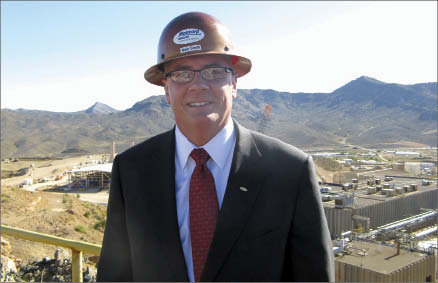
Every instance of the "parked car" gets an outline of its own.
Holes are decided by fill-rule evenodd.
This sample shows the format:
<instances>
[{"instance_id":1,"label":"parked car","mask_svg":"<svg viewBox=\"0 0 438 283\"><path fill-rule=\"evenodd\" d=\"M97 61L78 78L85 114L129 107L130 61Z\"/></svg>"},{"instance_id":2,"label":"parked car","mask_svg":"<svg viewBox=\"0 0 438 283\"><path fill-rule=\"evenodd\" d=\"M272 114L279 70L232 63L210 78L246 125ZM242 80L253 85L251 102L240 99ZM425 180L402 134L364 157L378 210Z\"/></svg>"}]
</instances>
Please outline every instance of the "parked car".
<instances>
[{"instance_id":1,"label":"parked car","mask_svg":"<svg viewBox=\"0 0 438 283\"><path fill-rule=\"evenodd\" d=\"M429 180L424 180L423 178L422 183L422 185L425 186L431 185L432 182Z\"/></svg>"},{"instance_id":2,"label":"parked car","mask_svg":"<svg viewBox=\"0 0 438 283\"><path fill-rule=\"evenodd\" d=\"M333 189L331 187L327 187L325 186L326 187L321 187L320 190L321 193L326 193L331 191Z\"/></svg>"}]
</instances>

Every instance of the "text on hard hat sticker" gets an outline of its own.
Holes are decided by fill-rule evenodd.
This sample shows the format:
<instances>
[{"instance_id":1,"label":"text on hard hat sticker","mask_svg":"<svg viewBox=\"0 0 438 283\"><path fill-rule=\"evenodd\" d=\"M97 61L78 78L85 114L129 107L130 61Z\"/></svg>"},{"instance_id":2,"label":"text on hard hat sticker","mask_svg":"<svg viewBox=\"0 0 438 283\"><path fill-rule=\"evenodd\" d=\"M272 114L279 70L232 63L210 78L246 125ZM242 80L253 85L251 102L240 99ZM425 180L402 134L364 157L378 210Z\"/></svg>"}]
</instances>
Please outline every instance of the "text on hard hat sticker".
<instances>
[{"instance_id":1,"label":"text on hard hat sticker","mask_svg":"<svg viewBox=\"0 0 438 283\"><path fill-rule=\"evenodd\" d=\"M173 40L175 44L186 44L196 42L202 40L204 37L204 33L203 31L199 29L189 28L190 29L186 29L182 30L175 34Z\"/></svg>"},{"instance_id":2,"label":"text on hard hat sticker","mask_svg":"<svg viewBox=\"0 0 438 283\"><path fill-rule=\"evenodd\" d=\"M201 46L202 45L191 45L193 46L188 46L180 48L180 53L184 53L192 51L198 51L202 49Z\"/></svg>"}]
</instances>

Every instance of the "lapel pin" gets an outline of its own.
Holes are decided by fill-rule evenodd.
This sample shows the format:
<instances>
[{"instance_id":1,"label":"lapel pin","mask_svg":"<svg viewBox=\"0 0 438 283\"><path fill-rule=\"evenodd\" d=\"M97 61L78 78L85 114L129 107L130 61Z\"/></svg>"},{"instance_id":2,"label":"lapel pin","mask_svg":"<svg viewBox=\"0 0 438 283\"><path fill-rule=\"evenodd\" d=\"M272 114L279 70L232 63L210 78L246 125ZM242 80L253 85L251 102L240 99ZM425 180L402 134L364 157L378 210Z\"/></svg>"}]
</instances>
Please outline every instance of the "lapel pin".
<instances>
[{"instance_id":1,"label":"lapel pin","mask_svg":"<svg viewBox=\"0 0 438 283\"><path fill-rule=\"evenodd\" d=\"M248 190L248 189L244 187L242 187L238 188L242 191L247 192Z\"/></svg>"}]
</instances>

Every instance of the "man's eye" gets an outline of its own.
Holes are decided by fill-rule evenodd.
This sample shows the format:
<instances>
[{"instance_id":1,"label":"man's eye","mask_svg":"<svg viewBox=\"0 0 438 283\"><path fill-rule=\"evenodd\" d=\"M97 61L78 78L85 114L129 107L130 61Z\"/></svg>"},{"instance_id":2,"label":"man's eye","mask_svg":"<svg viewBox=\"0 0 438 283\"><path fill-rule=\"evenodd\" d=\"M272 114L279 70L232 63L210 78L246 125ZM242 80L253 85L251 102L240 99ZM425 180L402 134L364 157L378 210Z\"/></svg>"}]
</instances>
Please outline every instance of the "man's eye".
<instances>
[{"instance_id":1,"label":"man's eye","mask_svg":"<svg viewBox=\"0 0 438 283\"><path fill-rule=\"evenodd\" d=\"M210 78L213 79L223 78L225 73L223 68L210 68L212 69L208 69L207 73Z\"/></svg>"},{"instance_id":2,"label":"man's eye","mask_svg":"<svg viewBox=\"0 0 438 283\"><path fill-rule=\"evenodd\" d=\"M179 72L174 72L174 76L177 78L186 78L190 76L190 72L184 71L177 71Z\"/></svg>"},{"instance_id":3,"label":"man's eye","mask_svg":"<svg viewBox=\"0 0 438 283\"><path fill-rule=\"evenodd\" d=\"M220 75L224 73L223 70L224 69L216 68L214 69L212 69L211 72L213 75Z\"/></svg>"}]
</instances>

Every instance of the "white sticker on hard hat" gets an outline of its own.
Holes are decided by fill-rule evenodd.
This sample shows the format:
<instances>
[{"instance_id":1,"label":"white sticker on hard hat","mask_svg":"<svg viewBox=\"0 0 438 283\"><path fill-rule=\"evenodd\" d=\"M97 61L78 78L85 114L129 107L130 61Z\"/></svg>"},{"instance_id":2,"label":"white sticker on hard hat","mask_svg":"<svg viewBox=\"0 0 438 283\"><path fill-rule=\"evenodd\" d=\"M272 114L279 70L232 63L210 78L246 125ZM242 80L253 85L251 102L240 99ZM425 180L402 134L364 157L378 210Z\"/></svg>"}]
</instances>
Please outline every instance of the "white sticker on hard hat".
<instances>
[{"instance_id":1,"label":"white sticker on hard hat","mask_svg":"<svg viewBox=\"0 0 438 283\"><path fill-rule=\"evenodd\" d=\"M202 45L191 45L193 46L188 46L180 48L180 53L184 53L192 51L198 51L202 49L201 46Z\"/></svg>"},{"instance_id":2,"label":"white sticker on hard hat","mask_svg":"<svg viewBox=\"0 0 438 283\"><path fill-rule=\"evenodd\" d=\"M188 28L190 29L185 29L180 31L174 36L173 40L175 44L186 44L196 42L202 40L204 37L204 33L202 30L193 28Z\"/></svg>"}]
</instances>

